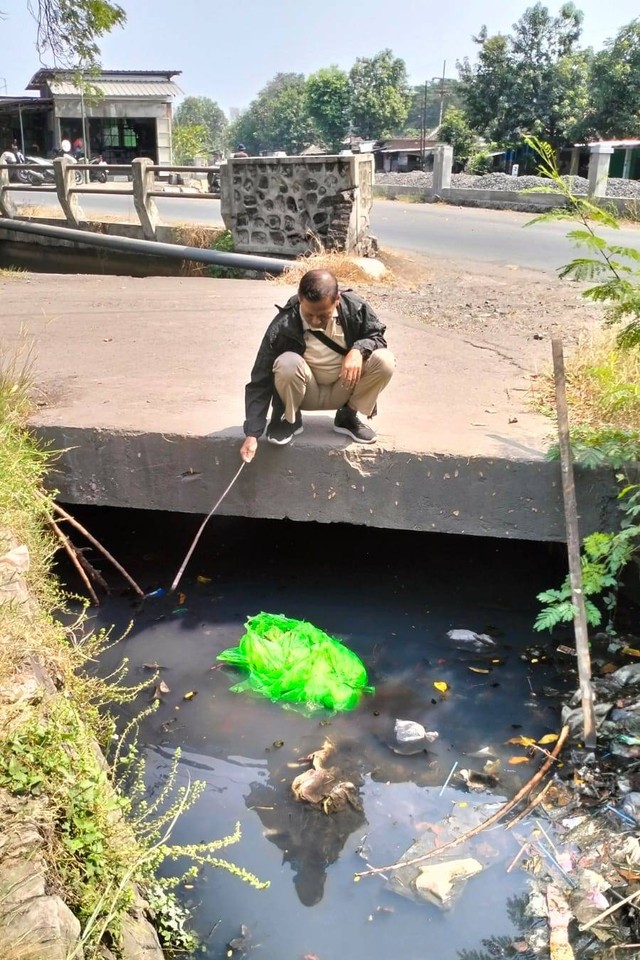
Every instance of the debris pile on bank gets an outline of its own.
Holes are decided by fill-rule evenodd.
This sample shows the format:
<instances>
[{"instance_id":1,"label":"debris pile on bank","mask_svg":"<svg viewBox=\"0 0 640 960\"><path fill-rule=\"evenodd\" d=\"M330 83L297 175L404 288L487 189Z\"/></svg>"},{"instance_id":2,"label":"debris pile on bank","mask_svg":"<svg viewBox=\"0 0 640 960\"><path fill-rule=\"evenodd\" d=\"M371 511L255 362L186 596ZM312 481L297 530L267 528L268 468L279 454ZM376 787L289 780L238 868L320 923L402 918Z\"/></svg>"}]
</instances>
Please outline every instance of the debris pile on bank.
<instances>
[{"instance_id":1,"label":"debris pile on bank","mask_svg":"<svg viewBox=\"0 0 640 960\"><path fill-rule=\"evenodd\" d=\"M453 908L470 879L490 868L512 870L518 867L530 875L528 895L522 909L520 933L496 956L538 958L551 956L552 960L612 960L620 956L640 956L640 746L640 663L627 663L629 656L640 656L635 647L614 643L602 635L594 641L594 689L597 703L598 749L588 751L581 742L582 716L579 691L562 707L563 728L559 738L550 734L538 741L522 736L513 739L531 755L545 757L538 770L512 799L502 804L487 801L500 780L492 769L456 771L453 782L463 783L470 794L483 794L463 803L455 803L452 812L412 844L397 862L384 867L371 867L356 874L355 880L376 874L384 879L390 890L421 903L427 902L445 910ZM451 640L480 643L483 637L468 631L452 631ZM544 662L551 653L541 645L531 663ZM554 651L568 657L573 650L562 645ZM486 748L472 756L491 757Z\"/></svg>"}]
</instances>

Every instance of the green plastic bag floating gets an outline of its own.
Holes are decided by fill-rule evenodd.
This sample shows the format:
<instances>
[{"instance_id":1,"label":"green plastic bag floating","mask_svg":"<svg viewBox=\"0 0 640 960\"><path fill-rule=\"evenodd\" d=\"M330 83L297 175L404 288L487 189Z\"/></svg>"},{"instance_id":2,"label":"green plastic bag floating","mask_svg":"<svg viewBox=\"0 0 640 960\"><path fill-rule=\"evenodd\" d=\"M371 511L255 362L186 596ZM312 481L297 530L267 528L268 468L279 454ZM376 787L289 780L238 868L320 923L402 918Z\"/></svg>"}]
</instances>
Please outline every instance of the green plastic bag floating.
<instances>
[{"instance_id":1,"label":"green plastic bag floating","mask_svg":"<svg viewBox=\"0 0 640 960\"><path fill-rule=\"evenodd\" d=\"M230 689L235 692L251 690L276 702L302 704L309 708L324 708L337 711L347 711L356 707L362 694L373 692L373 687L369 686L365 667L359 657L338 640L328 635L310 623L275 614L261 613L247 620L246 630L237 647L227 649L220 654L217 659L247 671L247 678Z\"/></svg>"}]
</instances>

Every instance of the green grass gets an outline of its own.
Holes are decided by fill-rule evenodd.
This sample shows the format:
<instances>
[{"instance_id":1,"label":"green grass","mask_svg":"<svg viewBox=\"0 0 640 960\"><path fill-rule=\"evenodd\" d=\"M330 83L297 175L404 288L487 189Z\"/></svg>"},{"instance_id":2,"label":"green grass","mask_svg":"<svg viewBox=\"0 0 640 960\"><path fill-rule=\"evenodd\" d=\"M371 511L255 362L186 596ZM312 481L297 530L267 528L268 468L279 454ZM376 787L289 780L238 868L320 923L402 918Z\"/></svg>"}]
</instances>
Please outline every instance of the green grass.
<instances>
[{"instance_id":1,"label":"green grass","mask_svg":"<svg viewBox=\"0 0 640 960\"><path fill-rule=\"evenodd\" d=\"M32 349L26 343L20 357L9 359L0 354L0 557L19 547L28 549L28 568L22 575L29 594L16 590L16 576L5 564L0 567L0 689L14 687L25 664L36 660L56 682L41 698L0 698L0 786L17 798L45 801L30 810L44 839L47 887L60 895L82 923L81 943L65 960L98 960L100 943L108 940L117 957L121 924L132 902L134 884L148 896L162 941L175 950L193 950L196 943L188 927L188 916L175 894L178 885L201 864L223 867L260 890L266 885L242 868L219 857L219 850L240 839L240 824L230 836L184 847L172 845L169 837L179 815L197 800L205 785L197 781L181 788L175 784L180 753L175 753L172 769L152 804L147 799L145 763L137 748L138 723L148 710L136 715L115 741L114 705L131 703L158 678L152 676L144 685L125 686L126 659L107 681L86 674L84 667L112 642L107 632L88 632L82 615L68 628L58 619L69 603L50 570L57 543L51 532L51 497L42 486L54 455L38 445L28 430ZM186 858L194 865L186 874L160 881L155 874L161 862ZM33 951L24 937L13 945L12 956L19 960L40 960L39 948ZM0 834L10 835L15 812L0 805ZM106 768L95 748L98 742L110 756L111 766Z\"/></svg>"},{"instance_id":2,"label":"green grass","mask_svg":"<svg viewBox=\"0 0 640 960\"><path fill-rule=\"evenodd\" d=\"M616 332L609 327L602 331L583 338L566 362L567 396L572 427L588 428L597 433L604 430L614 430L640 434L640 347L620 348L616 342ZM535 404L541 412L554 415L555 407L553 374L549 371L537 379L534 395Z\"/></svg>"}]
</instances>

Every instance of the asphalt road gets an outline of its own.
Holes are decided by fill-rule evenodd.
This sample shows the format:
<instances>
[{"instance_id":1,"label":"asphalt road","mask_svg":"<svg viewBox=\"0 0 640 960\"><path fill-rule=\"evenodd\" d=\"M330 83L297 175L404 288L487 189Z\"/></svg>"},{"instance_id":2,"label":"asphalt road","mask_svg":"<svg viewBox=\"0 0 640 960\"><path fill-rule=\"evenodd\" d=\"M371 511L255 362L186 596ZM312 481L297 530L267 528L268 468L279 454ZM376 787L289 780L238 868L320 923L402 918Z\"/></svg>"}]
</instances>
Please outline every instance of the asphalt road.
<instances>
[{"instance_id":1,"label":"asphalt road","mask_svg":"<svg viewBox=\"0 0 640 960\"><path fill-rule=\"evenodd\" d=\"M382 246L452 260L490 262L515 265L553 272L574 256L575 247L565 238L569 226L562 222L545 223L530 227L524 226L532 219L531 215L512 211L500 211L450 206L377 200L372 215L372 230ZM157 199L160 214L166 222L191 222L212 225L221 223L219 201L212 199L189 199L179 195ZM132 200L126 197L109 194L107 187L104 194L83 199L83 206L86 213L128 217L137 220ZM33 204L45 208L58 206L53 194L13 193L16 202ZM640 230L636 227L625 227L615 232L617 242L637 246L640 242Z\"/></svg>"}]
</instances>

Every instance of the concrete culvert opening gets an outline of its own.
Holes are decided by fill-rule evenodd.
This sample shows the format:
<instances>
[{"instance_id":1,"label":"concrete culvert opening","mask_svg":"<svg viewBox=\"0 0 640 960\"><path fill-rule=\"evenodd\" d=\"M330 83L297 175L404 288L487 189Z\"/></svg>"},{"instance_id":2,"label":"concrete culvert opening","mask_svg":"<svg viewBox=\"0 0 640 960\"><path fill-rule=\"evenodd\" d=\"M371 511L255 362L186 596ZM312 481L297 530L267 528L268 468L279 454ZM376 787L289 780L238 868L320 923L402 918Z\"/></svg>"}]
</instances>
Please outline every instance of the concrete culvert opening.
<instances>
[{"instance_id":1,"label":"concrete culvert opening","mask_svg":"<svg viewBox=\"0 0 640 960\"><path fill-rule=\"evenodd\" d=\"M228 856L272 885L260 893L222 871L205 870L185 897L196 905L194 919L210 958L220 957L246 923L245 937L270 955L295 960L302 956L365 955L380 959L395 955L401 941L407 952L422 950L426 922L438 957L462 956L493 937L521 938L527 874L505 870L517 852L518 843L503 828L478 838L479 876L460 881L455 912L441 915L438 905L403 898L375 877L354 885L353 874L371 864L392 863L420 837L435 836L444 817L467 826L515 793L532 772L508 764L516 749L505 742L521 733L538 739L559 727L559 696L576 685L573 671L553 644L533 632L537 593L563 576L563 549L557 546L319 524L213 517L175 594L140 602L106 569L112 593L90 617L91 627L115 625L114 637L134 623L128 635L104 654L98 670L108 674L125 655L130 660L130 683L138 682L157 668L166 686L157 711L143 722L142 735L154 795L177 746L183 750L179 776L206 780L204 796L176 825L179 842L227 835L239 819L244 837ZM363 696L355 711L309 715L248 693L229 692L242 677L215 657L240 639L246 618L263 610L308 620L339 639L362 658L376 692ZM201 520L198 516L74 507L73 514L116 555L146 591L169 585ZM331 814L295 798L290 784L309 764L302 761L330 741L333 765L356 790L356 801ZM440 735L416 753L399 749L393 733L397 719L415 722ZM452 629L468 629L493 639L486 649L454 643L446 635ZM461 771L491 769L478 792L456 776L443 786L456 760ZM149 694L124 712L122 721L149 702ZM72 572L60 568L73 590Z\"/></svg>"}]
</instances>

